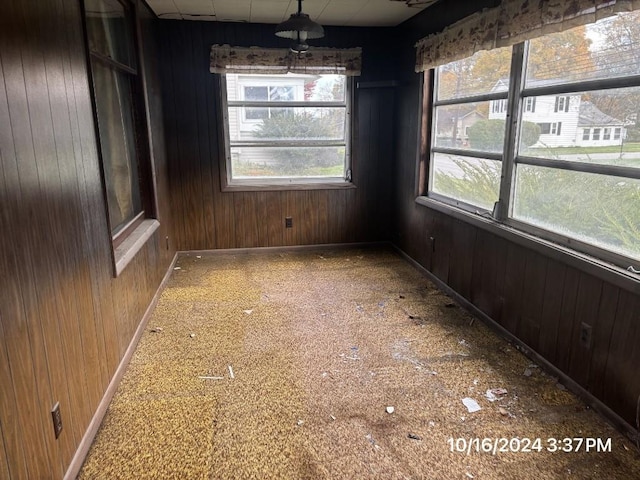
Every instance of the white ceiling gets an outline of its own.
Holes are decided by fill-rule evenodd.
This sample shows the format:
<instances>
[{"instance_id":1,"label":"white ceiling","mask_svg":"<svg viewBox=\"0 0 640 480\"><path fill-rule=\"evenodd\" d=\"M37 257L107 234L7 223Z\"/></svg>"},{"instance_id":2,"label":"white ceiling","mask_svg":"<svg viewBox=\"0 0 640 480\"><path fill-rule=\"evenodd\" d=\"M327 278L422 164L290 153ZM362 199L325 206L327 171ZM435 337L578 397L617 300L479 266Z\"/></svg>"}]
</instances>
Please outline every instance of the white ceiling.
<instances>
[{"instance_id":1,"label":"white ceiling","mask_svg":"<svg viewBox=\"0 0 640 480\"><path fill-rule=\"evenodd\" d=\"M278 24L297 11L297 0L147 0L148 4L161 19L180 19ZM413 16L425 8L437 2L439 0L303 0L302 11L310 16L312 20L324 25L361 26L394 26Z\"/></svg>"}]
</instances>

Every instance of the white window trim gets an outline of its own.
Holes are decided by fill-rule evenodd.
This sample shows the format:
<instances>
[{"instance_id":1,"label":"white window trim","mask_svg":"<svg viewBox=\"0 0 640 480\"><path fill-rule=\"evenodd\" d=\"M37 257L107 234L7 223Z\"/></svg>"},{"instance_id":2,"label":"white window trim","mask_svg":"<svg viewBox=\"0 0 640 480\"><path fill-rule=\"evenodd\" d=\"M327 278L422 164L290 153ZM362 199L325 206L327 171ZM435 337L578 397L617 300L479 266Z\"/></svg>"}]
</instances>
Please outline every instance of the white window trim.
<instances>
[{"instance_id":1,"label":"white window trim","mask_svg":"<svg viewBox=\"0 0 640 480\"><path fill-rule=\"evenodd\" d=\"M217 79L222 118L221 158L225 160L220 162L221 191L244 191L330 189L355 188L352 171L353 166L352 145L353 128L355 105L355 83L352 76L345 76L345 101L330 102L326 101L317 102L301 101L269 102L250 102L242 100L229 101L224 74L217 74ZM316 106L327 107L335 106L346 108L345 135L344 142L320 141L309 141L308 145L322 144L328 146L340 145L345 147L345 177L281 177L246 179L232 179L231 167L230 138L228 111L228 106L263 106L274 107L312 107ZM260 142L252 142L257 146ZM264 142L272 145L274 142Z\"/></svg>"}]
</instances>

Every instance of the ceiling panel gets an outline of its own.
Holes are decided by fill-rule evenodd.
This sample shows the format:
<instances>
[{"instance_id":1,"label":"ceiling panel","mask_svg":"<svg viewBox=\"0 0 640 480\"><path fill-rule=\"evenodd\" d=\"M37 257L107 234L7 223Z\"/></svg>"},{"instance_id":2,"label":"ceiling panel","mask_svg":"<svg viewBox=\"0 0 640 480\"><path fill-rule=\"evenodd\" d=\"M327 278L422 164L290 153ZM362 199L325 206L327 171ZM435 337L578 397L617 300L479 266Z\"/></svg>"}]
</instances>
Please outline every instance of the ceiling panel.
<instances>
[{"instance_id":1,"label":"ceiling panel","mask_svg":"<svg viewBox=\"0 0 640 480\"><path fill-rule=\"evenodd\" d=\"M297 0L147 0L148 4L160 18L247 22L276 24L284 20L297 11ZM413 16L423 9L440 0L304 0L301 9L314 20L324 25L367 26L394 26Z\"/></svg>"}]
</instances>

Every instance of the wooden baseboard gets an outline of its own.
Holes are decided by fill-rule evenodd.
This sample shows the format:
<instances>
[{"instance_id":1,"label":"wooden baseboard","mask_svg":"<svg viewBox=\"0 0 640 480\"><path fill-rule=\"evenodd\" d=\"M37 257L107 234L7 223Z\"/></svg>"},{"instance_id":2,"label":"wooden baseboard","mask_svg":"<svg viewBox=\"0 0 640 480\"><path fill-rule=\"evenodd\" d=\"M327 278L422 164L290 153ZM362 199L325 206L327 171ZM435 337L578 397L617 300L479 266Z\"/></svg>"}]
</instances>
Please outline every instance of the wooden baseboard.
<instances>
[{"instance_id":1,"label":"wooden baseboard","mask_svg":"<svg viewBox=\"0 0 640 480\"><path fill-rule=\"evenodd\" d=\"M206 254L229 254L258 253L280 253L300 251L315 251L331 249L371 248L384 246L395 248L391 242L387 241L381 241L377 242L341 243L319 244L279 246L267 247L234 248L226 249L194 250L182 251L178 251L178 255L187 254L191 255Z\"/></svg>"},{"instance_id":2,"label":"wooden baseboard","mask_svg":"<svg viewBox=\"0 0 640 480\"><path fill-rule=\"evenodd\" d=\"M472 303L454 290L398 247L393 245L394 249L413 266L465 309L483 321L486 325L508 341L516 348L551 375L558 378L559 382L602 416L610 424L637 445L640 443L640 431L632 426L610 408L550 362L494 320L479 309Z\"/></svg>"},{"instance_id":3,"label":"wooden baseboard","mask_svg":"<svg viewBox=\"0 0 640 480\"><path fill-rule=\"evenodd\" d=\"M78 475L102 422L111 401L128 366L130 360L146 327L147 323L172 272L178 257L176 253L142 318L130 343L114 375L111 380L99 405L84 435L64 476L64 480L74 480Z\"/></svg>"}]
</instances>

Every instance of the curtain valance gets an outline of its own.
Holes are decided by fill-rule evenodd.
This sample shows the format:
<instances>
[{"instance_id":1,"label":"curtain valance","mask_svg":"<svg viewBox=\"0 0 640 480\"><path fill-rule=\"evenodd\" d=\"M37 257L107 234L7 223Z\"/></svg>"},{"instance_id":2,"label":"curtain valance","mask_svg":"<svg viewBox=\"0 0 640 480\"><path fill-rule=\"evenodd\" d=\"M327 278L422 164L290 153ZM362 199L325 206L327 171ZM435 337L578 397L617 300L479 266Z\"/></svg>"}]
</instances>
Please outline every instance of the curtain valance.
<instances>
[{"instance_id":1,"label":"curtain valance","mask_svg":"<svg viewBox=\"0 0 640 480\"><path fill-rule=\"evenodd\" d=\"M237 47L226 45L212 45L210 56L210 72L215 73L280 74L290 73L313 74L339 74L351 76L358 76L361 72L361 48L338 49L334 48L311 48L306 52L298 54L292 52L288 49L265 48L259 47Z\"/></svg>"},{"instance_id":2,"label":"curtain valance","mask_svg":"<svg viewBox=\"0 0 640 480\"><path fill-rule=\"evenodd\" d=\"M468 57L480 50L486 50L513 45L522 41L565 30L581 25L588 24L623 11L632 11L640 8L640 0L502 0L500 6L475 13L446 28L442 32L425 37L417 43L416 71L420 72L450 62Z\"/></svg>"}]
</instances>

